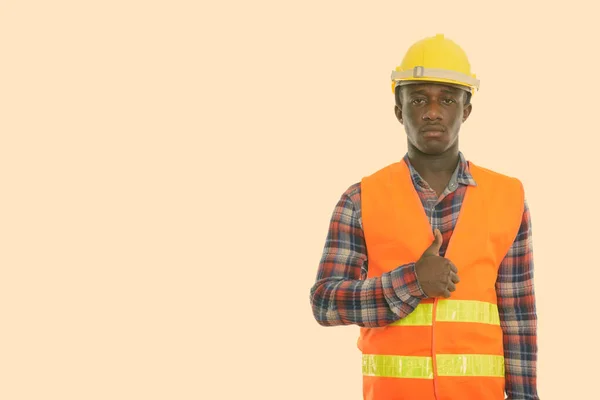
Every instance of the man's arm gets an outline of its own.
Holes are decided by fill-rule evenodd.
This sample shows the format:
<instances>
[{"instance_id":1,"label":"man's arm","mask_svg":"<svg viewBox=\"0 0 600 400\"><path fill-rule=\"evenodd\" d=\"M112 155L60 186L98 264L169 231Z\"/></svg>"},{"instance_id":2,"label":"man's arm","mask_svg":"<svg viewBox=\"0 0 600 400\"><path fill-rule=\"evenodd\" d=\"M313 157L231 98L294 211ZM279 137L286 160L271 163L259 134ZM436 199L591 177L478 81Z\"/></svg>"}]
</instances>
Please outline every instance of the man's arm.
<instances>
[{"instance_id":1,"label":"man's arm","mask_svg":"<svg viewBox=\"0 0 600 400\"><path fill-rule=\"evenodd\" d=\"M360 183L349 187L337 203L330 221L328 234L319 266L316 281L310 292L310 299L314 317L321 326L349 325L353 324L363 327L380 327L385 326L411 313L425 295L417 281L414 263L401 266L379 277L366 278L367 272L367 251L360 216Z\"/></svg>"},{"instance_id":2,"label":"man's arm","mask_svg":"<svg viewBox=\"0 0 600 400\"><path fill-rule=\"evenodd\" d=\"M500 266L496 287L501 325L504 335L504 349L506 373L506 391L508 399L521 400L539 400L536 384L537 340L537 320L534 287L534 269L531 222L529 209L526 200L520 228L512 245Z\"/></svg>"}]
</instances>

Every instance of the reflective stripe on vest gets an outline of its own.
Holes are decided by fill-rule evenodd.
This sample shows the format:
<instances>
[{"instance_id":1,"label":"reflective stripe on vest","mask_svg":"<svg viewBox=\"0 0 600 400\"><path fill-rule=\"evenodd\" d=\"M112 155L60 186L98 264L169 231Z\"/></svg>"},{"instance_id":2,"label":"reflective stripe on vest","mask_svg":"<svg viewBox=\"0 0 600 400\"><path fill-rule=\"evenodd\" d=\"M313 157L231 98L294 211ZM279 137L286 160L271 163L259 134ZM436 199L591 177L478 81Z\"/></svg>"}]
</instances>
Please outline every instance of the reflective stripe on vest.
<instances>
[{"instance_id":1,"label":"reflective stripe on vest","mask_svg":"<svg viewBox=\"0 0 600 400\"><path fill-rule=\"evenodd\" d=\"M445 322L469 322L496 325L500 324L498 309L496 304L486 302L469 300L439 300L436 315L436 321ZM409 314L404 318L389 325L391 326L431 326L433 314L433 303L420 304Z\"/></svg>"},{"instance_id":2,"label":"reflective stripe on vest","mask_svg":"<svg viewBox=\"0 0 600 400\"><path fill-rule=\"evenodd\" d=\"M362 372L364 376L423 379L433 379L433 365L431 357L400 356L384 355L373 355L365 354L362 358ZM436 356L438 376L498 377L504 377L504 357L495 355L479 355L441 354Z\"/></svg>"}]
</instances>

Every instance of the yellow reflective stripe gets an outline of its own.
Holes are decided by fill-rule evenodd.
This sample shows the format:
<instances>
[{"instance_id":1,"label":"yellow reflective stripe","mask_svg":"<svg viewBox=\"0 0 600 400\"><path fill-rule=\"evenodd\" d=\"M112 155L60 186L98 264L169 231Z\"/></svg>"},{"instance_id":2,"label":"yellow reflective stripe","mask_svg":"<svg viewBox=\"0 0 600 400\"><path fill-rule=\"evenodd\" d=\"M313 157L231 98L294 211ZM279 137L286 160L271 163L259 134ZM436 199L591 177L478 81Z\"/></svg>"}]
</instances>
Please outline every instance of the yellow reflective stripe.
<instances>
[{"instance_id":1,"label":"yellow reflective stripe","mask_svg":"<svg viewBox=\"0 0 600 400\"><path fill-rule=\"evenodd\" d=\"M496 325L500 325L499 315L497 305L486 302L467 300L439 300L436 316L436 321L445 322L470 322ZM432 303L420 304L408 315L404 318L390 324L390 326L428 326L432 325L433 307Z\"/></svg>"},{"instance_id":2,"label":"yellow reflective stripe","mask_svg":"<svg viewBox=\"0 0 600 400\"><path fill-rule=\"evenodd\" d=\"M436 317L436 321L449 322L471 322L498 325L500 324L499 315L497 305L491 303L478 301L464 300L442 300L438 302L438 307Z\"/></svg>"},{"instance_id":3,"label":"yellow reflective stripe","mask_svg":"<svg viewBox=\"0 0 600 400\"><path fill-rule=\"evenodd\" d=\"M438 376L473 376L504 377L505 372L504 367L504 357L493 355L476 355L471 354L467 355L438 355L437 360Z\"/></svg>"},{"instance_id":4,"label":"yellow reflective stripe","mask_svg":"<svg viewBox=\"0 0 600 400\"><path fill-rule=\"evenodd\" d=\"M433 366L431 357L376 355L364 354L362 358L362 373L366 376L421 379L433 379ZM446 354L437 356L437 367L439 376L498 377L505 377L504 356L488 355L477 355L473 354L459 355Z\"/></svg>"},{"instance_id":5,"label":"yellow reflective stripe","mask_svg":"<svg viewBox=\"0 0 600 400\"><path fill-rule=\"evenodd\" d=\"M432 357L402 356L376 355L363 355L362 360L362 373L366 376L404 378L427 379L433 379L433 374Z\"/></svg>"},{"instance_id":6,"label":"yellow reflective stripe","mask_svg":"<svg viewBox=\"0 0 600 400\"><path fill-rule=\"evenodd\" d=\"M409 314L404 318L394 322L389 325L393 326L428 326L432 325L433 305L432 303L426 303L424 304L420 304Z\"/></svg>"}]
</instances>

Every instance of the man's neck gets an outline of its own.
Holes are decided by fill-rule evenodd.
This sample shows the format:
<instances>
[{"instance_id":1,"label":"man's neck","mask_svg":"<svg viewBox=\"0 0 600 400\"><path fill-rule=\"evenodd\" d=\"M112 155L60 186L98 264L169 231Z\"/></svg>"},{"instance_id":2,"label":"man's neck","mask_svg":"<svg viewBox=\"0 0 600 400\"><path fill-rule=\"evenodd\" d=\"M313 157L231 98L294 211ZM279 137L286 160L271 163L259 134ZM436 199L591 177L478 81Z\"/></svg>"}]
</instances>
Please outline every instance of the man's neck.
<instances>
[{"instance_id":1,"label":"man's neck","mask_svg":"<svg viewBox=\"0 0 600 400\"><path fill-rule=\"evenodd\" d=\"M437 155L431 155L423 153L414 148L409 147L408 151L408 155L410 162L417 172L422 176L447 176L452 175L459 161L459 151L457 148L448 150L447 152Z\"/></svg>"}]
</instances>

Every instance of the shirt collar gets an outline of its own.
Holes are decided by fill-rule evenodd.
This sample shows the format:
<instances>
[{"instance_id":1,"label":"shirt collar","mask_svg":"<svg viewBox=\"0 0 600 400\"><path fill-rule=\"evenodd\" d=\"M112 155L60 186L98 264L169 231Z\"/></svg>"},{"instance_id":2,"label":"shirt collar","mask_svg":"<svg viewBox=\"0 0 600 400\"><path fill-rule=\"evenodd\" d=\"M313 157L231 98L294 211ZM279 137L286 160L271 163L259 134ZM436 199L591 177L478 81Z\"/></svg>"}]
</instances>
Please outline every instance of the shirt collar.
<instances>
[{"instance_id":1,"label":"shirt collar","mask_svg":"<svg viewBox=\"0 0 600 400\"><path fill-rule=\"evenodd\" d=\"M459 162L451 178L449 183L452 184L453 183L466 185L477 186L475 181L469 170L469 164L462 152L459 152ZM413 181L417 186L425 182L420 175L412 165L409 159L407 152L404 157L404 160L408 166Z\"/></svg>"}]
</instances>

